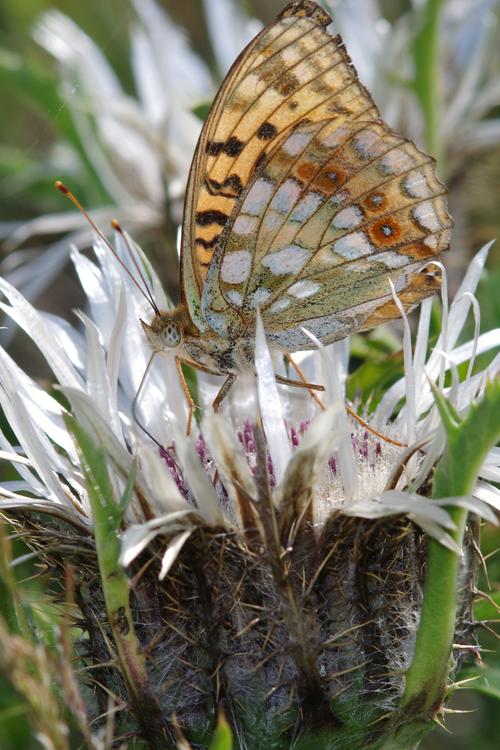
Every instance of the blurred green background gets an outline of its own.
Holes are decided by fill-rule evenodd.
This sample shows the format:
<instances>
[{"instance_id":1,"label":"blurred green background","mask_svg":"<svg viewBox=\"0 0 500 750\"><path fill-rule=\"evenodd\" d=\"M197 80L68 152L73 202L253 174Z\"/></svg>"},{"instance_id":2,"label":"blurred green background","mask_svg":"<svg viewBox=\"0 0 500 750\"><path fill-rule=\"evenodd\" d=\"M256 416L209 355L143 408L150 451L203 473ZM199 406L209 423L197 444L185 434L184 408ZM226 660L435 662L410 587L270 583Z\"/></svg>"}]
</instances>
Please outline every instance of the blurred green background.
<instances>
[{"instance_id":1,"label":"blurred green background","mask_svg":"<svg viewBox=\"0 0 500 750\"><path fill-rule=\"evenodd\" d=\"M62 247L66 234L52 217L73 213L73 209L52 186L56 178L66 178L85 206L94 211L106 205L114 212L113 195L81 140L71 111L80 91L61 88L61 67L34 39L32 32L44 13L55 8L67 15L96 43L119 79L124 97L137 98L137 84L131 62L130 28L137 12L127 0L55 0L0 0L0 237L2 272L27 289L35 303L44 309L71 318L71 310L84 302L71 271L65 264ZM459 28L454 37L451 29L460 3L450 0L424 2L393 0L377 3L368 0L364 3L337 2L341 31L356 38L356 10L366 14L364 31L368 30L370 12L380 14L372 30L393 41L394 60L403 60L403 72L390 68L391 54L366 55L365 64L373 66L374 95L384 114L392 111L394 120L423 146L431 147L425 116L426 86L437 82L438 103L429 96L430 106L440 108L442 118L469 96L459 123L471 115L461 139L452 128L437 134L441 172L449 184L456 227L452 248L445 261L450 273L450 289L455 289L467 263L480 246L500 234L500 104L500 79L498 19L500 4L494 1L468 3L477 15L477 37L469 39ZM491 665L489 681L476 686L482 689L458 691L450 706L459 713L446 716L447 730L439 729L426 742L424 748L497 749L500 735L500 654L493 633L482 633L483 659ZM153 257L171 295L176 297L175 238L182 192L168 191L168 180L184 181L185 173L177 165L174 170L170 154L161 169L166 194L159 199L154 220L132 223L122 205L116 207L117 216ZM220 4L191 0L157 0L175 24L185 29L190 48L204 61L211 83L192 103L192 110L201 118L224 72L216 33L207 27L206 14ZM0 749L21 750L41 747L26 722L25 706L10 687L8 675L0 675ZM495 245L479 293L482 331L500 326L500 248ZM226 5L267 23L284 4L279 0L228 1ZM21 586L22 596L44 612L43 591L56 585L44 576ZM17 361L43 379L44 367L17 337L10 345ZM30 266L48 246L62 256L55 271L47 275L46 283L30 284L34 277L43 275L43 264ZM500 547L500 533L488 527L484 534L484 553L488 555ZM500 576L499 556L489 559L489 581L498 595ZM408 113L405 103L394 113L393 102L411 95L415 109ZM474 107L482 98L488 101L476 118L483 129L474 131ZM15 569L18 579L30 579L34 570L28 564ZM490 46L483 60L473 49L482 45L482 30ZM38 217L49 217L45 226L33 225L25 231L26 223ZM498 618L493 606L481 613L481 617ZM437 44L437 56L432 57L432 40ZM442 19L436 34L431 23ZM82 226L78 217L70 231ZM377 96L379 87L387 110ZM180 155L189 164L191 153ZM227 33L222 22L219 34ZM481 589L488 585L483 575ZM481 65L480 76L473 73Z\"/></svg>"}]
</instances>

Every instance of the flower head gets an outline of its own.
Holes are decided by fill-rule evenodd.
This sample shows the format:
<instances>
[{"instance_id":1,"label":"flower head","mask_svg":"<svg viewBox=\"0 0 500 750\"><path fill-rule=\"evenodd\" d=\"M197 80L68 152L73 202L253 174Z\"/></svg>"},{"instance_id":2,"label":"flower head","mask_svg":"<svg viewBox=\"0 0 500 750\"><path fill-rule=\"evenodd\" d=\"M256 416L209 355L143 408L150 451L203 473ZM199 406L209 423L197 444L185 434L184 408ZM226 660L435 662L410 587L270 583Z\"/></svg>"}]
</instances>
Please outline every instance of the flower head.
<instances>
[{"instance_id":1,"label":"flower head","mask_svg":"<svg viewBox=\"0 0 500 750\"><path fill-rule=\"evenodd\" d=\"M121 524L121 564L137 570L147 562L148 575L136 579L137 592L149 590L148 615L153 632L167 629L153 651L149 668L164 717L175 710L184 728L207 727L206 701L217 701L212 682L213 669L221 671L229 706L234 699L242 707L235 724L248 733L255 713L270 738L283 722L295 721L297 709L318 721L325 718L327 702L335 701L340 717L360 697L356 675L361 677L363 700L390 709L402 693L402 671L409 666L418 622L426 532L454 550L453 520L443 506L457 502L491 519L487 504L500 507L499 492L490 482L500 475L498 450L489 454L473 497L430 502L427 488L446 440L430 384L434 382L459 413L464 413L500 369L498 353L483 371L473 372L474 357L499 346L500 331L490 331L465 344L456 344L470 309L478 316L474 293L489 247L478 252L450 309L444 309L442 332L434 349L428 354L431 301L422 304L415 348L412 352L408 322L404 320L405 375L393 384L365 420L345 408L349 342L344 341L295 356L307 382L324 384L326 392L314 400L307 390L276 384L275 373L286 374L284 359L269 350L261 322L256 326L255 371L242 376L215 416L209 406L219 386L214 377L200 373L196 379L196 399L203 409L200 423L186 436L187 406L172 356L156 356L142 383L151 353L140 322L152 315L145 299L103 243L95 242L96 263L73 250L72 259L88 300L88 313L78 313L79 329L36 310L8 282L0 281L4 311L33 340L53 372L68 406L42 389L0 348L1 403L16 439L0 434L2 457L16 468L20 479L1 488L0 510L30 519L33 544L41 544L47 531L32 519L48 513L63 530L50 547L93 559L94 514L86 469L64 416L68 410L105 453L113 493L122 495L131 476L134 484ZM118 233L115 251L134 274L127 241L149 280L155 302L164 309L169 305L155 274L138 247ZM86 618L96 617L104 594L94 579L83 605ZM455 639L460 645L471 637L461 625ZM461 381L456 368L469 360L469 369ZM143 645L152 638L138 626ZM95 658L105 659L95 642Z\"/></svg>"}]
</instances>

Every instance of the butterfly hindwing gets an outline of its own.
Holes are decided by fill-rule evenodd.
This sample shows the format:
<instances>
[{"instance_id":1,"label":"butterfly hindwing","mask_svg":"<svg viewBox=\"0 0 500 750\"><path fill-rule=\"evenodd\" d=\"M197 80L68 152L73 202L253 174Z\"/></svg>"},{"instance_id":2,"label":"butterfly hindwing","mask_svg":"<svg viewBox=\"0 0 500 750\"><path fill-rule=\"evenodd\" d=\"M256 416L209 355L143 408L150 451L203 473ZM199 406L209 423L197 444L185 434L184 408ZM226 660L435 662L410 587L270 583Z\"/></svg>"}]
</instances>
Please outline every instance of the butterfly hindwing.
<instances>
[{"instance_id":1,"label":"butterfly hindwing","mask_svg":"<svg viewBox=\"0 0 500 750\"><path fill-rule=\"evenodd\" d=\"M446 210L445 189L436 177L433 160L418 150L414 144L395 134L381 120L355 120L338 126L334 120L302 123L275 147L242 196L240 205L229 223L226 236L213 263L204 293L204 312L214 329L227 336L239 316L249 326L259 306L270 341L289 350L306 346L310 343L300 328L307 327L328 342L368 326L367 321L377 320L376 309L385 307L379 318L387 319L392 299L389 278L398 293L411 293L412 305L437 290L436 280L421 282L429 275L417 273L448 245L450 220ZM400 314L395 307L393 317Z\"/></svg>"}]
</instances>

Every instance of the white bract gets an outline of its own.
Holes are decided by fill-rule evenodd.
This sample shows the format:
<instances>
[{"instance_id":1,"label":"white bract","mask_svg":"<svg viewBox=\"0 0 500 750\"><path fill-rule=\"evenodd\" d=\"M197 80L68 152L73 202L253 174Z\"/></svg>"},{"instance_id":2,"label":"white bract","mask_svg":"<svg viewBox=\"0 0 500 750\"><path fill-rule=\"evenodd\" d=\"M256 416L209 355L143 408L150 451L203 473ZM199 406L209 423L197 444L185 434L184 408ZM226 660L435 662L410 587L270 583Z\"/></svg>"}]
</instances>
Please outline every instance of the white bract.
<instances>
[{"instance_id":1,"label":"white bract","mask_svg":"<svg viewBox=\"0 0 500 750\"><path fill-rule=\"evenodd\" d=\"M301 486L313 490L313 520L318 531L334 511L367 519L403 513L447 546L455 545L447 532L453 525L443 506L419 494L420 487L445 447L445 437L428 380L434 381L460 414L464 414L500 370L499 352L485 369L458 380L457 365L500 346L500 328L480 335L465 344L457 343L471 309L477 317L478 307L473 296L489 250L487 245L476 255L452 304L444 309L442 333L434 349L427 355L431 299L422 303L416 343L412 352L408 325L404 326L405 376L388 389L369 419L373 432L346 413L345 394L349 341L294 355L309 381L325 384L323 412L305 390L275 384L274 372L284 372L282 359L269 351L261 321L257 325L254 371L242 375L216 415L206 405L200 425L186 436L187 409L172 354L157 355L138 398L135 421L133 405L151 353L139 319L148 320L152 314L146 301L105 245L98 240L94 247L97 260L93 262L74 249L71 258L87 298L87 314L79 314L75 327L60 319L37 310L7 282L0 279L1 309L28 335L44 357L77 420L107 452L111 478L118 497L135 464L139 465L136 483L142 502L135 495L127 508L122 558L126 565L159 533L165 536L166 554L161 573L165 575L196 524L244 531L237 498L242 491L258 505L257 425L261 417L266 440L267 470L277 508L290 488ZM92 517L76 449L64 421L65 408L17 366L5 350L0 348L0 399L15 440L0 433L1 460L11 462L19 478L1 485L0 510L48 511L69 522L81 532L92 534ZM494 448L485 460L473 498L448 498L445 504L462 504L493 521L488 505L500 508L499 491L489 483L500 481L500 452ZM169 306L155 274L135 244L130 243L151 280L152 293L160 308ZM198 375L198 402L210 405L221 379ZM117 234L116 251L130 265L123 238ZM451 386L445 386L444 375L450 371ZM149 519L144 515L144 501L149 506Z\"/></svg>"}]
</instances>

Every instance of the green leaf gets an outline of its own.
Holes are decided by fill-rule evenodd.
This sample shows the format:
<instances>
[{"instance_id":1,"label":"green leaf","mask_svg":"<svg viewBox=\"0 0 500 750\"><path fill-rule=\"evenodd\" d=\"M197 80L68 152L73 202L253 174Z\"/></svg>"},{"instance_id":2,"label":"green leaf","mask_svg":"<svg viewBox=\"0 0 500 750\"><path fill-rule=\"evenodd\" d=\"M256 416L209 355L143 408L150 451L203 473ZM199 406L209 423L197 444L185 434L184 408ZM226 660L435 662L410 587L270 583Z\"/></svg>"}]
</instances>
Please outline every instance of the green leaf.
<instances>
[{"instance_id":1,"label":"green leaf","mask_svg":"<svg viewBox=\"0 0 500 750\"><path fill-rule=\"evenodd\" d=\"M118 511L121 518L123 515L130 502L133 493L135 480L137 473L137 462L134 458L134 463L130 474L127 483L118 507Z\"/></svg>"},{"instance_id":2,"label":"green leaf","mask_svg":"<svg viewBox=\"0 0 500 750\"><path fill-rule=\"evenodd\" d=\"M392 356L387 356L379 361L372 359L366 361L348 377L347 386L347 397L352 401L356 400L361 396L363 405L368 402L373 410L385 391L404 374L402 351Z\"/></svg>"},{"instance_id":3,"label":"green leaf","mask_svg":"<svg viewBox=\"0 0 500 750\"><path fill-rule=\"evenodd\" d=\"M437 467L433 486L433 497L437 498L471 494L483 462L488 452L500 438L500 381L495 381L487 386L483 399L472 406L466 418L457 425L458 416L451 405L446 406L454 426L448 434L448 443L442 459ZM441 401L437 401L438 409Z\"/></svg>"},{"instance_id":4,"label":"green leaf","mask_svg":"<svg viewBox=\"0 0 500 750\"><path fill-rule=\"evenodd\" d=\"M449 661L451 652L456 621L458 576L459 562L457 553L444 547L434 540L429 540L427 566L422 611L412 663L408 671L402 705L409 719L419 717L429 722L444 698L450 665ZM466 417L460 420L454 409L439 392L435 392L436 403L442 417L447 436L447 442L442 458L438 464L434 475L432 495L434 499L470 495L487 454L500 438L500 380L487 385L483 399L471 407ZM468 514L464 508L451 507L446 509L457 527L450 535L461 548Z\"/></svg>"},{"instance_id":5,"label":"green leaf","mask_svg":"<svg viewBox=\"0 0 500 750\"><path fill-rule=\"evenodd\" d=\"M12 92L16 96L21 96L28 105L40 112L47 118L49 132L54 129L73 146L83 164L94 179L93 187L98 189L100 200L107 200L109 197L81 141L66 101L61 96L59 92L59 82L57 78L46 66L42 66L29 62L12 52L5 49L0 49L0 87Z\"/></svg>"},{"instance_id":6,"label":"green leaf","mask_svg":"<svg viewBox=\"0 0 500 750\"><path fill-rule=\"evenodd\" d=\"M203 122L205 121L211 108L211 102L203 102L191 110L196 117L197 117Z\"/></svg>"},{"instance_id":7,"label":"green leaf","mask_svg":"<svg viewBox=\"0 0 500 750\"><path fill-rule=\"evenodd\" d=\"M447 401L433 382L429 382L431 387L435 401L448 437L448 442L453 441L454 437L459 434L460 418L450 401Z\"/></svg>"},{"instance_id":8,"label":"green leaf","mask_svg":"<svg viewBox=\"0 0 500 750\"><path fill-rule=\"evenodd\" d=\"M500 620L500 591L490 593L488 599L482 598L475 602L474 607L474 615L475 619L480 621L489 620Z\"/></svg>"},{"instance_id":9,"label":"green leaf","mask_svg":"<svg viewBox=\"0 0 500 750\"><path fill-rule=\"evenodd\" d=\"M85 476L87 480L94 520L95 524L100 526L105 525L110 532L117 532L121 519L120 511L115 499L108 472L106 451L101 447L95 444L89 435L72 416L66 416L65 421L68 429L75 437Z\"/></svg>"},{"instance_id":10,"label":"green leaf","mask_svg":"<svg viewBox=\"0 0 500 750\"><path fill-rule=\"evenodd\" d=\"M27 616L24 610L19 591L12 566L11 544L4 521L0 516L0 616L4 618L10 633L21 635L30 640L32 636Z\"/></svg>"},{"instance_id":11,"label":"green leaf","mask_svg":"<svg viewBox=\"0 0 500 750\"><path fill-rule=\"evenodd\" d=\"M485 665L481 668L479 667L465 670L460 673L460 680L471 680L461 687L490 696L500 700L500 666L496 665Z\"/></svg>"},{"instance_id":12,"label":"green leaf","mask_svg":"<svg viewBox=\"0 0 500 750\"><path fill-rule=\"evenodd\" d=\"M414 60L414 76L413 87L421 108L424 124L426 147L439 163L442 163L441 114L441 88L440 71L441 67L440 52L440 23L444 0L426 0L422 7L420 28L416 33L412 49Z\"/></svg>"},{"instance_id":13,"label":"green leaf","mask_svg":"<svg viewBox=\"0 0 500 750\"><path fill-rule=\"evenodd\" d=\"M232 750L233 746L233 737L231 729L223 713L219 713L217 726L214 734L209 746L209 750Z\"/></svg>"},{"instance_id":14,"label":"green leaf","mask_svg":"<svg viewBox=\"0 0 500 750\"><path fill-rule=\"evenodd\" d=\"M351 356L361 359L367 359L384 360L388 355L400 353L401 343L399 338L388 326L382 325L367 334L355 334L351 337L350 344L350 352Z\"/></svg>"},{"instance_id":15,"label":"green leaf","mask_svg":"<svg viewBox=\"0 0 500 750\"><path fill-rule=\"evenodd\" d=\"M199 403L198 392L198 381L197 377L196 372L192 367L183 363L182 368L183 373L189 392L194 403L197 404ZM201 415L199 409L195 409L194 416L198 423Z\"/></svg>"},{"instance_id":16,"label":"green leaf","mask_svg":"<svg viewBox=\"0 0 500 750\"><path fill-rule=\"evenodd\" d=\"M46 67L39 66L28 62L20 56L6 49L0 49L0 83L5 87L22 96L29 104L37 106L42 113L55 115L63 102L58 92L56 77L48 71Z\"/></svg>"},{"instance_id":17,"label":"green leaf","mask_svg":"<svg viewBox=\"0 0 500 750\"><path fill-rule=\"evenodd\" d=\"M482 330L486 331L500 326L500 296L497 291L500 287L500 267L496 266L484 270L478 290L477 296L480 304L481 312L481 323Z\"/></svg>"},{"instance_id":18,"label":"green leaf","mask_svg":"<svg viewBox=\"0 0 500 750\"><path fill-rule=\"evenodd\" d=\"M143 727L147 737L155 740L150 744L160 747L158 737L164 738L165 724L151 686L144 653L137 636L130 604L130 582L119 561L120 546L119 533L123 508L128 500L134 473L133 471L119 505L115 501L107 466L107 457L103 446L95 444L91 438L72 416L66 416L65 423L74 437L85 477L94 526L94 535L106 611L121 668L131 699L144 722ZM148 707L146 716L144 706Z\"/></svg>"}]
</instances>

